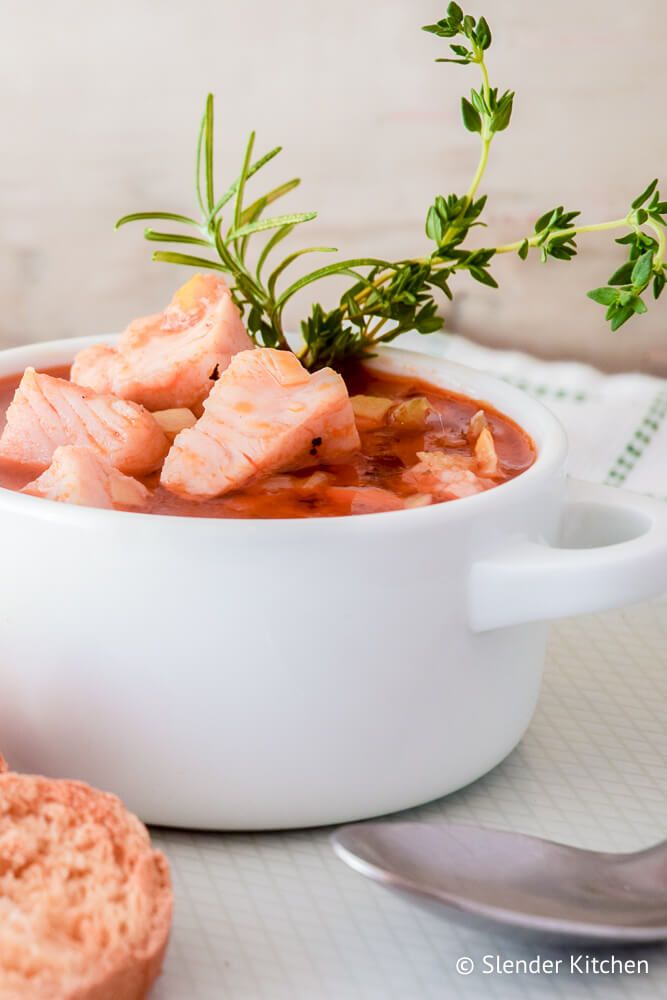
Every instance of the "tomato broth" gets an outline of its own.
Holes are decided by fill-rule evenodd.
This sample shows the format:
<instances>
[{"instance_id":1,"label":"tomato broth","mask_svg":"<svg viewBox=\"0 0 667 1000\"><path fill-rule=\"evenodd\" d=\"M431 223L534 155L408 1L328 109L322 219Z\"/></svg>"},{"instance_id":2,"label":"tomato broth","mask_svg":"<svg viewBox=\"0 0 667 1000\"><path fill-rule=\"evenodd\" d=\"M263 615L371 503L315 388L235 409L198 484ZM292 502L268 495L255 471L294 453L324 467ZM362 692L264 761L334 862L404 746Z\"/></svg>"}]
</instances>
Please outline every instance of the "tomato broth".
<instances>
[{"instance_id":1,"label":"tomato broth","mask_svg":"<svg viewBox=\"0 0 667 1000\"><path fill-rule=\"evenodd\" d=\"M141 480L153 493L143 513L215 518L284 518L325 517L362 513L370 509L392 509L391 506L365 508L353 487L373 487L388 491L397 501L396 506L418 506L421 502L420 491L403 477L403 473L419 461L418 453L439 451L467 458L474 455L469 433L470 419L482 408L493 437L498 458L498 469L493 478L493 487L513 478L533 464L536 452L532 440L516 423L485 403L455 394L414 379L374 373L362 367L346 378L350 394L384 398L396 403L420 397L428 400L429 410L424 426L414 429L390 422L376 429L366 429L360 424L361 450L346 464L333 466L322 465L287 474L277 474L255 484L222 497L199 502L173 494L159 484L159 472ZM41 472L42 468L0 458L0 486L19 491ZM17 374L0 379L0 433L5 423L5 415L22 375ZM69 367L48 368L46 373L62 378L69 377ZM432 502L449 502L445 497Z\"/></svg>"}]
</instances>

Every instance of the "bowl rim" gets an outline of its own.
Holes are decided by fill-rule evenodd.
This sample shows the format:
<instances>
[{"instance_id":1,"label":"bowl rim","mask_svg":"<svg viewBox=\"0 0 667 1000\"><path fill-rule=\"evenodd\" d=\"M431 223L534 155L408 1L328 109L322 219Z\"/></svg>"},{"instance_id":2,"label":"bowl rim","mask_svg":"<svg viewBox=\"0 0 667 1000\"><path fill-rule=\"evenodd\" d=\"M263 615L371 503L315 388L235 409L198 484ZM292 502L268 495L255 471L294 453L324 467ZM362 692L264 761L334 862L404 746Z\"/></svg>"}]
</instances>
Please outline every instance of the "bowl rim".
<instances>
[{"instance_id":1,"label":"bowl rim","mask_svg":"<svg viewBox=\"0 0 667 1000\"><path fill-rule=\"evenodd\" d=\"M213 518L168 514L148 516L141 512L111 510L59 503L0 487L0 513L9 512L64 523L89 524L91 520L114 519L120 524L140 523L145 530L187 523L189 531L248 532L266 531L269 524L275 532L292 530L295 524L303 525L300 531L314 530L313 524L333 530L356 530L359 523L372 530L380 524L414 524L417 518L422 525L433 519L455 520L476 512L481 515L489 505L520 500L522 490L527 495L544 481L563 474L568 447L567 437L561 422L542 402L499 378L439 356L395 347L380 347L377 356L363 363L372 370L400 375L412 375L434 385L489 404L514 421L534 440L537 452L534 464L517 476L489 490L453 501L433 504L426 507L343 516L300 518ZM75 353L85 347L100 343L113 344L119 335L106 334L37 342L0 350L0 378L19 373L28 366L41 369L69 363Z\"/></svg>"}]
</instances>

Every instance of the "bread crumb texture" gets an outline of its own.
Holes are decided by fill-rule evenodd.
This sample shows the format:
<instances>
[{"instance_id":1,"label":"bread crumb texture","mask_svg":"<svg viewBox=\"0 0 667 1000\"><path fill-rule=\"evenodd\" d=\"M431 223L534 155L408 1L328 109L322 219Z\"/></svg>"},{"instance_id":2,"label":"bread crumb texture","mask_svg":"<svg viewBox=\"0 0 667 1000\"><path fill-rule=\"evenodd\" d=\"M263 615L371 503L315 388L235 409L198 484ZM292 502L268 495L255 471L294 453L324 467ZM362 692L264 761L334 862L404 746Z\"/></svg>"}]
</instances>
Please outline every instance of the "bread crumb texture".
<instances>
[{"instance_id":1,"label":"bread crumb texture","mask_svg":"<svg viewBox=\"0 0 667 1000\"><path fill-rule=\"evenodd\" d=\"M147 830L116 798L81 783L5 772L0 774L0 1000L138 1000L145 997L161 969L171 923L173 902L168 865L162 853L153 850Z\"/></svg>"}]
</instances>

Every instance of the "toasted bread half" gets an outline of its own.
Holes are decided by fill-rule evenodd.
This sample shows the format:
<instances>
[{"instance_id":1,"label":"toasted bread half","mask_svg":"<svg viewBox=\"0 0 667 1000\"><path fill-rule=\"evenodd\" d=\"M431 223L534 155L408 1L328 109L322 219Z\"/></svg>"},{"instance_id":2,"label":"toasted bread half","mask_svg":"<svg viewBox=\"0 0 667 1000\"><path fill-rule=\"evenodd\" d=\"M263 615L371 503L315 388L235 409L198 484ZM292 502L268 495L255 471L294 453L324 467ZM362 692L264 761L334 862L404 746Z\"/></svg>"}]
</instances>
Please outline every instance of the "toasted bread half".
<instances>
[{"instance_id":1,"label":"toasted bread half","mask_svg":"<svg viewBox=\"0 0 667 1000\"><path fill-rule=\"evenodd\" d=\"M163 854L153 850L147 830L116 797L98 791L82 783L7 772L0 757L0 863L0 1000L143 1000L162 967L171 923L173 903L168 864Z\"/></svg>"}]
</instances>

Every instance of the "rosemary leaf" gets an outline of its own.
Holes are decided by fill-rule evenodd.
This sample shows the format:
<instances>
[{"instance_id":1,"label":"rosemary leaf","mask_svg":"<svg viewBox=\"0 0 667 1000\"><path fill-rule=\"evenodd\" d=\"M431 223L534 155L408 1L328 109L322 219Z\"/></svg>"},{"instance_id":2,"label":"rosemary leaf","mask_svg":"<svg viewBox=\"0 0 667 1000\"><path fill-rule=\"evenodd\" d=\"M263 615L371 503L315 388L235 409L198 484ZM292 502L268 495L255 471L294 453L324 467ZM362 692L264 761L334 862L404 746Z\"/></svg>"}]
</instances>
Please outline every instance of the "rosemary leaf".
<instances>
[{"instance_id":1,"label":"rosemary leaf","mask_svg":"<svg viewBox=\"0 0 667 1000\"><path fill-rule=\"evenodd\" d=\"M201 213L205 214L205 207L201 189L201 158L206 122L206 111L202 116L198 136L196 156L196 170L195 168L197 202Z\"/></svg>"},{"instance_id":2,"label":"rosemary leaf","mask_svg":"<svg viewBox=\"0 0 667 1000\"><path fill-rule=\"evenodd\" d=\"M227 269L219 262L204 258L191 256L175 252L165 251L155 251L152 256L152 260L158 262L163 262L200 268L219 270L224 272Z\"/></svg>"},{"instance_id":3,"label":"rosemary leaf","mask_svg":"<svg viewBox=\"0 0 667 1000\"><path fill-rule=\"evenodd\" d=\"M220 258L225 268L230 274L234 274L239 265L227 247L223 238L222 231L222 220L219 218L215 224L214 237L214 244Z\"/></svg>"},{"instance_id":4,"label":"rosemary leaf","mask_svg":"<svg viewBox=\"0 0 667 1000\"><path fill-rule=\"evenodd\" d=\"M256 219L267 206L293 190L301 183L300 178L295 178L273 189L246 208L241 215L241 224L243 225Z\"/></svg>"},{"instance_id":5,"label":"rosemary leaf","mask_svg":"<svg viewBox=\"0 0 667 1000\"><path fill-rule=\"evenodd\" d=\"M239 186L240 176L232 183L215 205L209 217L210 219L214 219L222 208L233 198ZM250 179L255 173L282 151L282 146L277 146L271 150L249 167L246 176L246 180Z\"/></svg>"},{"instance_id":6,"label":"rosemary leaf","mask_svg":"<svg viewBox=\"0 0 667 1000\"><path fill-rule=\"evenodd\" d=\"M340 262L323 267L302 277L284 290L277 300L277 306L281 307L296 293L308 285L325 277L344 272L350 269L363 266L396 268L396 266L385 261L374 258L359 258Z\"/></svg>"},{"instance_id":7,"label":"rosemary leaf","mask_svg":"<svg viewBox=\"0 0 667 1000\"><path fill-rule=\"evenodd\" d=\"M300 249L287 256L274 270L269 277L267 283L267 288L272 298L275 294L275 288L277 280L282 273L296 260L300 257L307 254L320 252L321 253L337 252L337 248L322 246L316 246Z\"/></svg>"},{"instance_id":8,"label":"rosemary leaf","mask_svg":"<svg viewBox=\"0 0 667 1000\"><path fill-rule=\"evenodd\" d=\"M279 228L286 225L295 225L312 220L317 216L317 212L308 212L306 213L296 213L257 220L230 230L227 235L227 240L237 240L242 237L266 230Z\"/></svg>"},{"instance_id":9,"label":"rosemary leaf","mask_svg":"<svg viewBox=\"0 0 667 1000\"><path fill-rule=\"evenodd\" d=\"M244 191L255 139L255 132L251 131L247 144L242 167L238 182L235 204L233 230L235 235L228 234L228 239L232 239L236 240L241 235L246 235L238 232L241 226L241 219L243 204Z\"/></svg>"},{"instance_id":10,"label":"rosemary leaf","mask_svg":"<svg viewBox=\"0 0 667 1000\"><path fill-rule=\"evenodd\" d=\"M214 204L213 154L214 128L213 95L209 93L206 103L205 122L205 157L206 200L209 211L213 210Z\"/></svg>"},{"instance_id":11,"label":"rosemary leaf","mask_svg":"<svg viewBox=\"0 0 667 1000\"><path fill-rule=\"evenodd\" d=\"M157 232L149 228L144 230L144 237L147 241L188 244L210 247L210 242L204 239L184 234L176 234Z\"/></svg>"},{"instance_id":12,"label":"rosemary leaf","mask_svg":"<svg viewBox=\"0 0 667 1000\"><path fill-rule=\"evenodd\" d=\"M166 220L178 222L185 225L196 226L198 225L197 221L186 216L174 213L154 211L149 211L145 212L139 212L126 215L117 220L114 227L117 231L122 226L130 222L139 221Z\"/></svg>"},{"instance_id":13,"label":"rosemary leaf","mask_svg":"<svg viewBox=\"0 0 667 1000\"><path fill-rule=\"evenodd\" d=\"M275 232L272 237L268 240L260 254L257 262L256 271L257 278L259 279L265 262L272 250L284 239L292 232L295 227L294 225L285 225Z\"/></svg>"}]
</instances>

